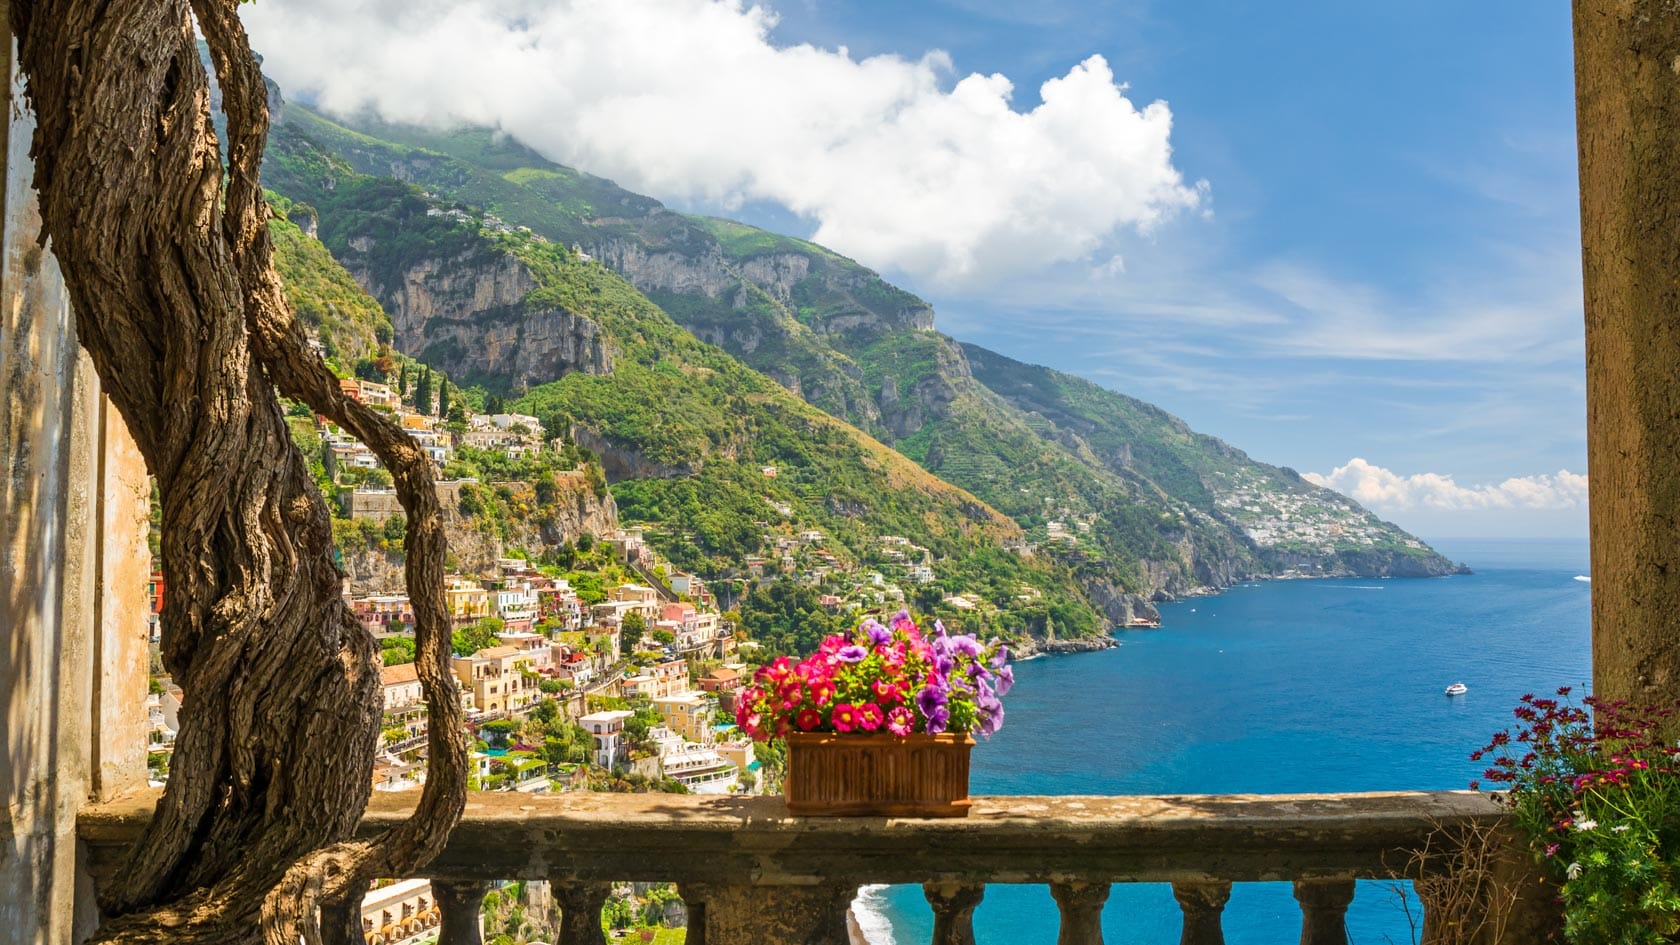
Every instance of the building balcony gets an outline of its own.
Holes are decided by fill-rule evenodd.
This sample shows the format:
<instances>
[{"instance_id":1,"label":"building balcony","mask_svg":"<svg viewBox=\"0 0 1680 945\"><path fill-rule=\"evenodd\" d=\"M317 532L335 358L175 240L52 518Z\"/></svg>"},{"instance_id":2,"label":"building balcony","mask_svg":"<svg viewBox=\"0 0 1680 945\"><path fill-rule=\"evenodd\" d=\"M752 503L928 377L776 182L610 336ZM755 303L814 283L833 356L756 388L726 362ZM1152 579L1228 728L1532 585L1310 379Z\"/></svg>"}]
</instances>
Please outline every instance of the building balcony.
<instances>
[{"instance_id":1,"label":"building balcony","mask_svg":"<svg viewBox=\"0 0 1680 945\"><path fill-rule=\"evenodd\" d=\"M951 820L791 817L780 798L599 794L530 795L474 793L445 850L425 869L443 913L441 945L477 945L479 901L493 880L547 880L563 910L563 943L601 941L599 911L615 882L675 882L690 908L689 942L699 945L841 945L848 941L847 910L860 884L921 884L935 913L937 943L972 942L969 921L988 884L1048 884L1060 909L1061 943L1085 945L1102 942L1101 911L1113 883L1164 883L1182 909L1185 945L1222 943L1222 913L1233 883L1291 881L1301 909L1302 945L1346 945L1344 917L1359 878L1412 881L1424 905L1423 941L1432 945L1542 942L1554 894L1535 880L1527 852L1503 840L1500 809L1488 796L1465 792L1379 794L977 798L968 818ZM95 881L114 870L153 812L156 792L141 792L81 811L78 830ZM362 827L368 834L388 829L409 814L415 797L375 794Z\"/></svg>"}]
</instances>

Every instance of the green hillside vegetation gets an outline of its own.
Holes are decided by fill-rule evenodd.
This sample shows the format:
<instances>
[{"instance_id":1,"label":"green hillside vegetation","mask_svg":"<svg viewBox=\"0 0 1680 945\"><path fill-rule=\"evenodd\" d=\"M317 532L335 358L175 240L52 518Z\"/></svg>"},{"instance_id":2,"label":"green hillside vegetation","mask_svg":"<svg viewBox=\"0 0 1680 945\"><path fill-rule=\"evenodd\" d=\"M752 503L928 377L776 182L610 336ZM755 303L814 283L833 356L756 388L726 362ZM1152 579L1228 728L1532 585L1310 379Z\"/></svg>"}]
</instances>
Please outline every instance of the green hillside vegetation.
<instances>
[{"instance_id":1,"label":"green hillside vegetation","mask_svg":"<svg viewBox=\"0 0 1680 945\"><path fill-rule=\"evenodd\" d=\"M575 372L520 392L505 378L488 375L464 379L482 386L473 397L509 396L508 408L538 416L551 434L575 433L621 473L611 487L624 519L658 523L650 537L678 566L709 575L738 573L747 554L762 553L767 529L818 529L836 555L855 561L884 535L904 535L931 550L942 563L937 593L970 592L996 605L996 626L1034 632L1052 605L1072 615L1060 632L1096 632L1099 620L1065 564L1046 557L1027 559L996 551L999 542L1020 534L1014 522L853 427L816 409L719 348L703 343L613 271L533 232L461 224L427 210L466 204L469 193L505 193L505 188L559 186L561 172L513 164L494 139L451 139L489 164L476 169L437 153L407 154L405 173L424 163L439 176L466 182L443 198L429 197L418 187L362 173L341 153L332 153L307 135L329 135L334 148L350 149L361 166L388 172L397 146L379 144L289 106L288 133L275 136L264 178L276 191L319 209L321 240L336 254L355 250L374 284L394 280L420 260L463 265L496 257L517 259L537 285L516 308L484 316L518 321L533 310L559 310L591 319L610 339L614 364L610 376ZM1030 604L1017 600L1021 582L1041 590L1044 599ZM690 234L709 239L702 228L684 223ZM792 509L785 521L772 502ZM775 478L760 470L777 466Z\"/></svg>"},{"instance_id":2,"label":"green hillside vegetation","mask_svg":"<svg viewBox=\"0 0 1680 945\"><path fill-rule=\"evenodd\" d=\"M327 248L307 235L288 218L294 214L303 219L314 218L315 210L274 194L271 202L276 214L268 223L275 250L275 262L284 284L285 293L295 312L324 344L331 344L326 353L349 362L371 357L391 342L391 325L383 310L334 259Z\"/></svg>"},{"instance_id":3,"label":"green hillside vegetation","mask_svg":"<svg viewBox=\"0 0 1680 945\"><path fill-rule=\"evenodd\" d=\"M293 194L331 193L360 174L376 179L374 199L390 199L393 180L413 181L464 206L480 208L563 246L582 244L593 247L612 240L686 258L704 254L718 243L712 232L742 233L742 245L764 243L802 253L828 254L822 247L726 221L669 213L655 200L623 190L611 182L553 163L511 139L483 129L461 129L444 134L410 126L369 123L366 133L345 127L298 105L287 105L284 123L275 129L265 161L265 180L278 190ZM881 432L863 412L868 400L857 365L817 338L790 308L736 274L736 286L715 297L650 289L646 296L700 337L720 342L726 334L750 333L755 352L750 365L787 384L797 380L809 402L878 436ZM806 278L796 294L800 313L811 314L833 306L826 293ZM442 221L392 214L391 225L419 224L434 229ZM920 302L888 286L880 295ZM387 259L393 267L401 265L401 253ZM361 232L360 224L345 224L342 229ZM323 240L334 245L323 227Z\"/></svg>"},{"instance_id":4,"label":"green hillside vegetation","mask_svg":"<svg viewBox=\"0 0 1680 945\"><path fill-rule=\"evenodd\" d=\"M796 254L807 260L808 274L790 287L791 308L746 279L715 299L699 293L654 292L645 297L607 272L553 245L497 234L505 247L545 274L544 283L573 293L551 301L605 323L620 292L655 302L694 333L723 338L732 353L763 373L798 383L807 401L881 437L932 473L991 503L1029 530L1059 516L1104 517L1105 527L1094 531L1096 547L1069 556L1067 564L1131 592L1147 591L1138 563L1145 556L1171 557L1184 529L1196 529L1164 501L1068 454L1060 444L1041 437L1009 406L967 378L957 377L954 400L907 436L896 437L878 418L877 395L890 378L900 399L914 400L923 381L948 382L961 355L949 338L903 327L928 306L860 266L817 245L716 218L682 216L599 179L550 163L515 143L478 130L443 134L386 125L369 126L384 142L292 106L267 176L276 188L347 212L343 221L323 220L322 238L340 253L349 233L387 237L407 226L438 227L418 193L401 194L393 179L360 179L358 172L404 175L449 200L478 204L538 235L596 245L607 239L628 239L647 251L693 256L718 253L737 266L761 255ZM728 430L732 399L690 395L677 415L664 389L680 382L677 371L627 366L616 371L611 386L577 376L565 383L565 409L590 418L596 430L624 443L633 436L649 462L691 469L704 451L723 444L700 441L695 432ZM752 489L715 471L704 475L706 504L732 513L686 517L672 548L680 562L702 566L741 552L742 541L725 539L722 523L755 504ZM390 279L413 260L395 249L375 271L375 281ZM437 237L441 256L465 256L462 227ZM537 390L530 395L533 410L554 412L553 394ZM625 490L627 515L644 499L645 490ZM753 347L727 344L730 336L751 329ZM653 336L639 363L669 340ZM424 233L407 232L403 247L426 241ZM876 511L901 523L904 517L887 507Z\"/></svg>"},{"instance_id":5,"label":"green hillside vegetation","mask_svg":"<svg viewBox=\"0 0 1680 945\"><path fill-rule=\"evenodd\" d=\"M1440 558L1432 549L1414 546L1397 526L1382 521L1347 498L1305 480L1292 470L1253 461L1247 454L1216 438L1192 431L1184 422L1157 407L1068 374L1022 362L970 345L963 345L976 379L1019 409L1039 418L1054 435L1079 438L1105 466L1134 471L1200 511L1242 525L1253 524L1270 513L1278 497L1297 497L1337 516L1338 521L1365 526L1385 533L1374 545L1379 550L1420 559ZM1261 513L1232 505L1231 498L1239 491L1254 493ZM1281 543L1281 550L1306 551L1310 543Z\"/></svg>"}]
</instances>

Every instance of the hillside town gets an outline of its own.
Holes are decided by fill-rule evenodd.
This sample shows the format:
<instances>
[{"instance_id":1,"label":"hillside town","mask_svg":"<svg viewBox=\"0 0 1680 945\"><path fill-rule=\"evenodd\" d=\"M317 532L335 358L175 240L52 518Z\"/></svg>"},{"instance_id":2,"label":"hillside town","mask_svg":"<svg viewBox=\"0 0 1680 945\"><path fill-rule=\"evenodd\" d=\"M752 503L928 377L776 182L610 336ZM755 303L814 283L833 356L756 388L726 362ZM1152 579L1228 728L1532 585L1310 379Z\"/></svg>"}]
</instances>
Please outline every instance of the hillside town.
<instances>
[{"instance_id":1,"label":"hillside town","mask_svg":"<svg viewBox=\"0 0 1680 945\"><path fill-rule=\"evenodd\" d=\"M590 539L640 581L582 589L520 557L500 558L489 574L448 573L444 590L456 646L451 665L470 731L474 788L528 792L637 788L714 794L756 790L760 782L751 743L728 721L751 667L737 660L741 648L705 581L660 562L639 529L621 529ZM373 787L382 791L414 790L425 781L428 713L413 661L414 613L409 596L398 587L356 594L345 578L344 603L381 648L384 717ZM514 460L546 450L537 417L510 413L457 415L453 422L410 407L390 385L345 378L340 388L355 400L388 411L430 456L440 475L460 449L489 450ZM340 518L384 520L403 514L393 489L362 472L383 469L371 449L317 415L325 470L336 486ZM166 770L183 693L165 677L156 677L147 704L154 772ZM154 572L149 589L154 641L166 591L161 573ZM439 493L453 507L466 480L439 479Z\"/></svg>"},{"instance_id":2,"label":"hillside town","mask_svg":"<svg viewBox=\"0 0 1680 945\"><path fill-rule=\"evenodd\" d=\"M1387 525L1353 502L1316 491L1288 491L1251 470L1219 471L1212 474L1217 485L1215 501L1221 511L1241 526L1248 537L1261 547L1331 554L1338 551L1380 548L1396 543L1419 552L1427 546Z\"/></svg>"}]
</instances>

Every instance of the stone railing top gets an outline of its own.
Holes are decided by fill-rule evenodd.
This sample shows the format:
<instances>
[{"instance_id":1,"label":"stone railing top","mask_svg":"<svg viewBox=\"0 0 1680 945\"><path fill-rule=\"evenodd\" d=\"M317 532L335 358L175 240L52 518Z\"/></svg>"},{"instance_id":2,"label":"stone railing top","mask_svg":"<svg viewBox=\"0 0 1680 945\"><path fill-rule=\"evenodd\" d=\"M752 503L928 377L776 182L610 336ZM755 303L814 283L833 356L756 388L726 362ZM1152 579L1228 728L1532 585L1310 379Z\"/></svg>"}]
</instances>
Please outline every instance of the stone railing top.
<instances>
[{"instance_id":1,"label":"stone railing top","mask_svg":"<svg viewBox=\"0 0 1680 945\"><path fill-rule=\"evenodd\" d=\"M968 818L943 820L793 817L779 798L583 793L543 795L472 793L462 821L427 875L465 879L552 879L700 882L736 881L763 884L977 882L1014 883L1232 880L1249 881L1388 876L1406 872L1411 852L1438 830L1496 823L1502 812L1490 796L1470 792L1398 792L1369 794L977 797ZM158 794L151 790L82 810L77 827L100 871L137 838L150 816ZM376 833L409 814L418 792L375 793L362 828Z\"/></svg>"}]
</instances>

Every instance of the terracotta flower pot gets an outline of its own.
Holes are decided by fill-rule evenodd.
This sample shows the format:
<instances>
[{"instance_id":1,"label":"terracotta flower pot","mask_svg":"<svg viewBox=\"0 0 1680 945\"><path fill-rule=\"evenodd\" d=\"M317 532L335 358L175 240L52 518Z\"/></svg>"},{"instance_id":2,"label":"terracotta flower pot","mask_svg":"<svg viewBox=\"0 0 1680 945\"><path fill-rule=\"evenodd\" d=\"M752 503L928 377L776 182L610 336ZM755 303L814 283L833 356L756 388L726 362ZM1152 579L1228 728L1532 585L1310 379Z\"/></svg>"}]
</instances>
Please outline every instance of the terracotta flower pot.
<instances>
[{"instance_id":1,"label":"terracotta flower pot","mask_svg":"<svg viewBox=\"0 0 1680 945\"><path fill-rule=\"evenodd\" d=\"M791 733L788 737L786 799L790 812L801 815L864 816L964 817L969 811L968 787L971 749L976 742L967 734L915 734L902 738L888 734Z\"/></svg>"}]
</instances>

